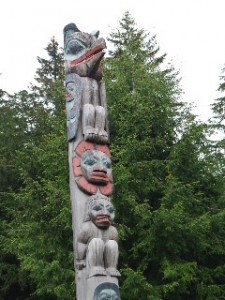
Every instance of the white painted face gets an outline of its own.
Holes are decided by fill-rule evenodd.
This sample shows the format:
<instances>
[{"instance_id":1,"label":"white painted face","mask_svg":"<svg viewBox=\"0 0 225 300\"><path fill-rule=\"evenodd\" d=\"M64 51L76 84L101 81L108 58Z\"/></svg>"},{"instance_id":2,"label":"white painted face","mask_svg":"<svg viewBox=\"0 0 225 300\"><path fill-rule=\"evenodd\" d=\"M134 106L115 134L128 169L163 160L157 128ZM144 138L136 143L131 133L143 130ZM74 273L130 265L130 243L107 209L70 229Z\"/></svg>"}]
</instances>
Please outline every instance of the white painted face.
<instances>
[{"instance_id":1,"label":"white painted face","mask_svg":"<svg viewBox=\"0 0 225 300\"><path fill-rule=\"evenodd\" d=\"M100 151L96 150L89 150L85 152L84 153L81 160L81 168L84 176L87 180L87 181L98 184L107 184L112 176L112 166L110 158L106 156L106 154Z\"/></svg>"}]
</instances>

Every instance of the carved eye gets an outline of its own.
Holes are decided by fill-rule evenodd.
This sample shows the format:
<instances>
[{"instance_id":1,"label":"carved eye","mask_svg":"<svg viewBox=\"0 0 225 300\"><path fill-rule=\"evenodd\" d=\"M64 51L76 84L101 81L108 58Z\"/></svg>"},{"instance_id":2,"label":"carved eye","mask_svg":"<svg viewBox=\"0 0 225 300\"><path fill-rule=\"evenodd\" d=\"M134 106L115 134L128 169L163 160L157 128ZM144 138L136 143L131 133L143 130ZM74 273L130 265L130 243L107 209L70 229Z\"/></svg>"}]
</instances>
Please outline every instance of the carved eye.
<instances>
[{"instance_id":1,"label":"carved eye","mask_svg":"<svg viewBox=\"0 0 225 300\"><path fill-rule=\"evenodd\" d=\"M97 161L96 160L94 157L88 157L84 160L84 164L90 166L94 166L92 165L96 164Z\"/></svg>"},{"instance_id":2,"label":"carved eye","mask_svg":"<svg viewBox=\"0 0 225 300\"><path fill-rule=\"evenodd\" d=\"M91 208L96 211L99 211L103 208L99 205L96 205Z\"/></svg>"},{"instance_id":3,"label":"carved eye","mask_svg":"<svg viewBox=\"0 0 225 300\"><path fill-rule=\"evenodd\" d=\"M106 168L111 168L111 161L109 160L105 160L104 159L103 164Z\"/></svg>"},{"instance_id":4,"label":"carved eye","mask_svg":"<svg viewBox=\"0 0 225 300\"><path fill-rule=\"evenodd\" d=\"M74 40L70 42L68 46L68 49L70 53L74 54L78 53L84 49L84 46L79 43L78 41Z\"/></svg>"},{"instance_id":5,"label":"carved eye","mask_svg":"<svg viewBox=\"0 0 225 300\"><path fill-rule=\"evenodd\" d=\"M86 163L87 164L91 166L95 164L96 162L96 160L92 158L91 158L87 160Z\"/></svg>"},{"instance_id":6,"label":"carved eye","mask_svg":"<svg viewBox=\"0 0 225 300\"><path fill-rule=\"evenodd\" d=\"M110 214L114 213L114 211L113 207L110 207L109 206L108 211Z\"/></svg>"},{"instance_id":7,"label":"carved eye","mask_svg":"<svg viewBox=\"0 0 225 300\"><path fill-rule=\"evenodd\" d=\"M74 87L70 84L71 85L67 85L66 89L67 87L67 91L71 91L70 92L74 91Z\"/></svg>"}]
</instances>

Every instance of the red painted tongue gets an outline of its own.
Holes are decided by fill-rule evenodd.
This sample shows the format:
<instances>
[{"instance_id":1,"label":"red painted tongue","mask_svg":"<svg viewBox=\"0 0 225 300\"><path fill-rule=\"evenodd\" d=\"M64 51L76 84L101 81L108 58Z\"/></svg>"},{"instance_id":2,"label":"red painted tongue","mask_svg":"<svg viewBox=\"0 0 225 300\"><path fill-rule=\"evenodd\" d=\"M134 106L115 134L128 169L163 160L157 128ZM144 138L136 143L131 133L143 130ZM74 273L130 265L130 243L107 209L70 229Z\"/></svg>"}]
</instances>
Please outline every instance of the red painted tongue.
<instances>
[{"instance_id":1,"label":"red painted tongue","mask_svg":"<svg viewBox=\"0 0 225 300\"><path fill-rule=\"evenodd\" d=\"M90 49L83 55L77 59L76 59L71 62L71 66L73 67L82 62L89 59L91 57L98 53L99 53L105 48L101 45L97 45L96 47Z\"/></svg>"}]
</instances>

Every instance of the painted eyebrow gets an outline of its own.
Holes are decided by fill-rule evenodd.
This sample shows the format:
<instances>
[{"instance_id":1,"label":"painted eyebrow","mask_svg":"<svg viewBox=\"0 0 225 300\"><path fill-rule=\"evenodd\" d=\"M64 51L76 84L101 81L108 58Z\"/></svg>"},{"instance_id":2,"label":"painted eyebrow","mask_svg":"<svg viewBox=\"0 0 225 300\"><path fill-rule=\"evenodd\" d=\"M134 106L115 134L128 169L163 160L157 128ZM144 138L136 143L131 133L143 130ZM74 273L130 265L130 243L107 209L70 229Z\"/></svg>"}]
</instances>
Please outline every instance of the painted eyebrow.
<instances>
[{"instance_id":1,"label":"painted eyebrow","mask_svg":"<svg viewBox=\"0 0 225 300\"><path fill-rule=\"evenodd\" d=\"M96 204L91 207L99 207L97 206L103 207L105 205L101 204Z\"/></svg>"},{"instance_id":2,"label":"painted eyebrow","mask_svg":"<svg viewBox=\"0 0 225 300\"><path fill-rule=\"evenodd\" d=\"M92 158L93 157L97 158L97 155L92 153L87 153L86 156L86 158L91 157Z\"/></svg>"}]
</instances>

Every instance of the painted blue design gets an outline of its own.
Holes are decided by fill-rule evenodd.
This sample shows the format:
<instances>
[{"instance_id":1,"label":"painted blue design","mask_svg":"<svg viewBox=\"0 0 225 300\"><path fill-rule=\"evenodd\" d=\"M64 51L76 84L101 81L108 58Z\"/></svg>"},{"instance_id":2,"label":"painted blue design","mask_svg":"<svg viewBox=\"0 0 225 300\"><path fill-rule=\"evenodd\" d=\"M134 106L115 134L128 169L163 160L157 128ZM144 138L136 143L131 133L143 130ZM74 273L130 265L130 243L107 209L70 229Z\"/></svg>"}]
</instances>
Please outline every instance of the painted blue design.
<instances>
[{"instance_id":1,"label":"painted blue design","mask_svg":"<svg viewBox=\"0 0 225 300\"><path fill-rule=\"evenodd\" d=\"M79 123L80 112L81 106L81 81L80 76L74 73L70 73L72 74L65 75L65 79L66 99L66 103L67 125L67 131L68 141L69 141L73 140L76 136Z\"/></svg>"},{"instance_id":2,"label":"painted blue design","mask_svg":"<svg viewBox=\"0 0 225 300\"><path fill-rule=\"evenodd\" d=\"M109 282L103 282L103 283L96 287L94 294L94 300L121 300L119 292L119 289L117 285L113 283Z\"/></svg>"}]
</instances>

